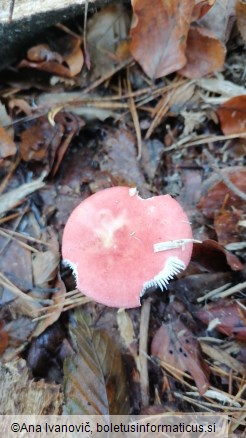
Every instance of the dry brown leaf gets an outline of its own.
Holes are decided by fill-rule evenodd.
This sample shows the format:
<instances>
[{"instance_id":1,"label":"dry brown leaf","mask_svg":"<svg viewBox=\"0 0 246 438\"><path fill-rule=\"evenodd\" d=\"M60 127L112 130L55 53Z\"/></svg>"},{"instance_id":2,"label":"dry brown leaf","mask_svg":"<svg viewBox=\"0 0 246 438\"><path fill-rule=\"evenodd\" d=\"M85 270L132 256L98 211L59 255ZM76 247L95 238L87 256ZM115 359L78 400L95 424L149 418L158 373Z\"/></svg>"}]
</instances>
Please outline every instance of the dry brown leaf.
<instances>
[{"instance_id":1,"label":"dry brown leaf","mask_svg":"<svg viewBox=\"0 0 246 438\"><path fill-rule=\"evenodd\" d=\"M215 1L216 0L195 0L195 4L192 15L193 20L195 21L203 17L211 8L214 5Z\"/></svg>"},{"instance_id":2,"label":"dry brown leaf","mask_svg":"<svg viewBox=\"0 0 246 438\"><path fill-rule=\"evenodd\" d=\"M7 333L8 337L8 344L7 348L1 357L1 361L5 363L18 356L20 352L24 350L27 343L31 338L36 325L36 322L33 321L33 315L29 317L20 314L17 307L13 301L9 306L10 312L15 313L15 318L8 322L6 322L4 329Z\"/></svg>"},{"instance_id":3,"label":"dry brown leaf","mask_svg":"<svg viewBox=\"0 0 246 438\"><path fill-rule=\"evenodd\" d=\"M63 60L62 56L58 53L53 51L48 44L40 44L30 48L27 52L27 56L28 60L34 62L51 61L55 61L59 63L60 65L63 61Z\"/></svg>"},{"instance_id":4,"label":"dry brown leaf","mask_svg":"<svg viewBox=\"0 0 246 438\"><path fill-rule=\"evenodd\" d=\"M17 150L16 146L13 140L8 133L4 127L0 125L0 160L4 159L7 157L9 157L15 155Z\"/></svg>"},{"instance_id":5,"label":"dry brown leaf","mask_svg":"<svg viewBox=\"0 0 246 438\"><path fill-rule=\"evenodd\" d=\"M118 185L134 186L141 187L142 191L141 192L142 194L146 193L144 177L140 167L136 152L135 139L130 130L125 127L120 125L117 129L112 128L108 130L103 142L104 158L100 160L100 167L101 171L106 172L110 175L112 180Z\"/></svg>"},{"instance_id":6,"label":"dry brown leaf","mask_svg":"<svg viewBox=\"0 0 246 438\"><path fill-rule=\"evenodd\" d=\"M238 0L237 3L236 7L237 23L239 30L244 41L246 41L246 4L244 0Z\"/></svg>"},{"instance_id":7,"label":"dry brown leaf","mask_svg":"<svg viewBox=\"0 0 246 438\"><path fill-rule=\"evenodd\" d=\"M0 125L4 126L9 125L12 123L12 120L8 114L6 110L5 105L0 102Z\"/></svg>"},{"instance_id":8,"label":"dry brown leaf","mask_svg":"<svg viewBox=\"0 0 246 438\"><path fill-rule=\"evenodd\" d=\"M232 28L236 18L236 13L235 8L237 0L216 0L213 6L203 18L199 20L199 24L214 33L215 36L222 42L226 43L229 39Z\"/></svg>"},{"instance_id":9,"label":"dry brown leaf","mask_svg":"<svg viewBox=\"0 0 246 438\"><path fill-rule=\"evenodd\" d=\"M213 33L202 27L191 27L188 34L186 51L187 63L180 71L181 74L189 78L200 78L208 74L219 70L223 67L226 51L224 44L220 41L217 38Z\"/></svg>"},{"instance_id":10,"label":"dry brown leaf","mask_svg":"<svg viewBox=\"0 0 246 438\"><path fill-rule=\"evenodd\" d=\"M216 232L219 243L224 246L233 242L240 242L241 238L238 227L239 223L243 216L242 217L243 212L239 210L235 210L229 211L223 211L215 217L214 224L214 228Z\"/></svg>"},{"instance_id":11,"label":"dry brown leaf","mask_svg":"<svg viewBox=\"0 0 246 438\"><path fill-rule=\"evenodd\" d=\"M18 67L21 68L30 68L43 71L59 76L67 77L70 78L71 74L69 68L65 67L65 66L54 61L44 61L39 63L31 62L25 59L19 63Z\"/></svg>"},{"instance_id":12,"label":"dry brown leaf","mask_svg":"<svg viewBox=\"0 0 246 438\"><path fill-rule=\"evenodd\" d=\"M119 62L122 60L122 50L119 48L123 41L127 39L130 25L129 17L122 4L118 3L109 5L96 14L88 21L87 32L87 44L90 56L92 66L90 76L92 79L102 76L111 69ZM124 48L125 56L127 53Z\"/></svg>"},{"instance_id":13,"label":"dry brown leaf","mask_svg":"<svg viewBox=\"0 0 246 438\"><path fill-rule=\"evenodd\" d=\"M59 253L55 253L52 251L47 251L43 252L37 252L32 255L32 259L33 279L34 285L43 288L49 287L50 282L54 279L57 273L57 269L60 259Z\"/></svg>"},{"instance_id":14,"label":"dry brown leaf","mask_svg":"<svg viewBox=\"0 0 246 438\"><path fill-rule=\"evenodd\" d=\"M179 114L180 113L182 109L187 108L187 102L192 102L192 97L194 96L196 85L191 81L187 81L187 82L183 84L175 89L173 91L170 96L169 107L170 105L170 110Z\"/></svg>"},{"instance_id":15,"label":"dry brown leaf","mask_svg":"<svg viewBox=\"0 0 246 438\"><path fill-rule=\"evenodd\" d=\"M82 127L84 123L82 119L73 115L70 113L60 112L54 115L54 117L50 111L50 120L55 119L53 125L48 121L47 117L42 116L32 122L31 126L21 133L21 139L20 150L21 156L24 161L32 161L30 160L41 161L45 165L48 172L52 171L52 176L54 176L58 170L64 155L70 144L72 139Z\"/></svg>"},{"instance_id":16,"label":"dry brown leaf","mask_svg":"<svg viewBox=\"0 0 246 438\"><path fill-rule=\"evenodd\" d=\"M153 338L151 349L152 355L159 357L160 360L177 369L183 371L188 371L192 376L195 381L201 395L205 393L209 386L206 366L202 359L198 343L194 335L179 319L169 324L162 325Z\"/></svg>"},{"instance_id":17,"label":"dry brown leaf","mask_svg":"<svg viewBox=\"0 0 246 438\"><path fill-rule=\"evenodd\" d=\"M3 328L4 325L2 321L0 319L0 356L1 356L8 346L9 341L9 337L8 334Z\"/></svg>"},{"instance_id":18,"label":"dry brown leaf","mask_svg":"<svg viewBox=\"0 0 246 438\"><path fill-rule=\"evenodd\" d=\"M225 135L228 135L236 133L246 133L246 95L241 95L230 99L221 105L217 112L219 116L220 121L222 130Z\"/></svg>"},{"instance_id":19,"label":"dry brown leaf","mask_svg":"<svg viewBox=\"0 0 246 438\"><path fill-rule=\"evenodd\" d=\"M50 46L46 44L41 44L33 47L27 51L27 59L23 59L18 65L19 68L27 67L48 72L58 76L61 76L69 78L73 77L78 74L81 70L83 66L84 60L82 50L80 46L82 42L78 39L73 37L69 37L69 48L68 52L63 56L50 48ZM64 51L67 52L66 47L64 47ZM67 37L66 41L66 45L68 45Z\"/></svg>"},{"instance_id":20,"label":"dry brown leaf","mask_svg":"<svg viewBox=\"0 0 246 438\"><path fill-rule=\"evenodd\" d=\"M8 192L1 195L0 196L0 218L6 211L10 210L22 202L23 202L24 198L34 192L42 188L45 184L43 181L45 175L43 174L42 173L41 177L32 182L23 184L17 188L9 191Z\"/></svg>"},{"instance_id":21,"label":"dry brown leaf","mask_svg":"<svg viewBox=\"0 0 246 438\"><path fill-rule=\"evenodd\" d=\"M63 413L73 415L79 414L90 415L127 414L129 409L128 404L128 391L125 372L120 352L117 346L111 337L105 332L101 330L92 330L84 319L89 316L77 309L75 316L75 324L71 324L70 331L77 351L75 355L70 358L66 359L64 367L65 395L65 403Z\"/></svg>"},{"instance_id":22,"label":"dry brown leaf","mask_svg":"<svg viewBox=\"0 0 246 438\"><path fill-rule=\"evenodd\" d=\"M32 113L32 108L26 100L22 98L13 98L9 100L8 106L10 110L14 110L15 114L17 114L21 112L25 114L26 115L31 115Z\"/></svg>"},{"instance_id":23,"label":"dry brown leaf","mask_svg":"<svg viewBox=\"0 0 246 438\"><path fill-rule=\"evenodd\" d=\"M44 311L46 315L46 317L40 320L37 325L33 332L32 337L36 337L41 335L46 329L48 327L55 323L57 321L61 314L66 296L66 289L64 284L60 277L59 273L57 277L57 279L54 285L55 293L54 291L51 298L53 303L56 307L51 306L44 309Z\"/></svg>"},{"instance_id":24,"label":"dry brown leaf","mask_svg":"<svg viewBox=\"0 0 246 438\"><path fill-rule=\"evenodd\" d=\"M225 184L221 179L221 176L217 174L214 174L204 182L202 189L202 196L197 207L202 210L203 214L210 218L214 218L221 210L223 208L228 210L231 208L241 209L245 209L245 202L242 198L238 197L236 193L232 192ZM230 167L222 169L221 173L227 176L234 185L243 192L246 193L246 169L238 166L239 167Z\"/></svg>"},{"instance_id":25,"label":"dry brown leaf","mask_svg":"<svg viewBox=\"0 0 246 438\"><path fill-rule=\"evenodd\" d=\"M33 285L32 282L31 257L31 252L29 248L24 247L19 244L20 240L11 239L11 235L0 236L0 272L5 273L5 276L11 280L17 287L23 290L31 290ZM3 304L4 302L4 293L5 288L3 286L1 293L0 303Z\"/></svg>"},{"instance_id":26,"label":"dry brown leaf","mask_svg":"<svg viewBox=\"0 0 246 438\"><path fill-rule=\"evenodd\" d=\"M223 369L227 368L239 374L244 375L245 373L245 364L243 364L236 359L230 354L226 351L222 350L221 346L211 345L205 342L206 341L201 341L200 343L202 351L216 363L218 364L222 364ZM233 437L230 434L230 438L238 438L238 435ZM243 348L241 348L241 351L243 351Z\"/></svg>"},{"instance_id":27,"label":"dry brown leaf","mask_svg":"<svg viewBox=\"0 0 246 438\"><path fill-rule=\"evenodd\" d=\"M134 18L130 34L131 36L130 49L133 56L139 63L147 75L152 78L158 78L173 72L183 67L186 61L185 51L187 35L192 17L192 13L194 4L194 0L174 0L170 1L156 0L154 3L147 0L132 0L132 6L134 14Z\"/></svg>"},{"instance_id":28,"label":"dry brown leaf","mask_svg":"<svg viewBox=\"0 0 246 438\"><path fill-rule=\"evenodd\" d=\"M56 151L59 146L64 132L64 128L60 123L55 126L51 125L46 117L42 116L35 120L32 125L23 132L21 134L20 152L21 156L24 161L29 161L34 160L43 162L45 158L49 161L49 166L52 167Z\"/></svg>"},{"instance_id":29,"label":"dry brown leaf","mask_svg":"<svg viewBox=\"0 0 246 438\"><path fill-rule=\"evenodd\" d=\"M232 270L243 270L244 267L238 257L226 250L217 242L213 240L209 239L202 242L202 244L195 243L193 244L192 261L202 267L211 272L227 271L229 265Z\"/></svg>"},{"instance_id":30,"label":"dry brown leaf","mask_svg":"<svg viewBox=\"0 0 246 438\"><path fill-rule=\"evenodd\" d=\"M206 324L213 324L212 328L219 332L243 342L246 342L246 310L245 303L241 302L233 302L230 300L220 300L222 301L210 305L193 313L196 317Z\"/></svg>"},{"instance_id":31,"label":"dry brown leaf","mask_svg":"<svg viewBox=\"0 0 246 438\"><path fill-rule=\"evenodd\" d=\"M73 77L77 75L82 69L84 62L84 58L83 53L80 46L81 42L77 39L74 46L74 48L68 55L64 57L64 61L68 66L70 71L71 77Z\"/></svg>"}]
</instances>

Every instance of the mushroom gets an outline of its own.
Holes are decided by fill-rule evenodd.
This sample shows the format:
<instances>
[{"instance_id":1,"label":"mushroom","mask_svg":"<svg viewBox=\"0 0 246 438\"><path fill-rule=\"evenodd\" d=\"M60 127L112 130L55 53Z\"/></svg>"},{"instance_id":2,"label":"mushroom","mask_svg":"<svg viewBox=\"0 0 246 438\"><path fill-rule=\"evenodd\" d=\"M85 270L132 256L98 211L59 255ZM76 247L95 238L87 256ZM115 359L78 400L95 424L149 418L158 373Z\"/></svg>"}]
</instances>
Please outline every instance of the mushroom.
<instances>
[{"instance_id":1,"label":"mushroom","mask_svg":"<svg viewBox=\"0 0 246 438\"><path fill-rule=\"evenodd\" d=\"M72 213L65 227L62 242L62 255L65 263L71 267L76 278L77 286L79 290L96 301L111 307L131 308L140 306L140 298L150 286L158 286L163 290L174 276L186 268L190 260L192 249L192 230L188 219L180 204L169 195L161 195L143 199L139 196L136 189L118 186L97 192L79 204Z\"/></svg>"}]
</instances>

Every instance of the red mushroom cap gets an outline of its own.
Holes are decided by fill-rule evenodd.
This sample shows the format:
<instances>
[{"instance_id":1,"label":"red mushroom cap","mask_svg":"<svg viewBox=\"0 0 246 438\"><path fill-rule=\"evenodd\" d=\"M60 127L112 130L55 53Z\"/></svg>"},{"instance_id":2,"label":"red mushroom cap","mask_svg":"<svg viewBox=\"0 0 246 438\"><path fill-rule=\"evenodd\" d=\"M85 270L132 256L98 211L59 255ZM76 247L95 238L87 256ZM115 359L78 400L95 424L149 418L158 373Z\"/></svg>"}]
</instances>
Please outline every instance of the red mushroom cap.
<instances>
[{"instance_id":1,"label":"red mushroom cap","mask_svg":"<svg viewBox=\"0 0 246 438\"><path fill-rule=\"evenodd\" d=\"M151 286L160 286L162 290L167 286L169 280L176 274L186 268L190 260L192 249L192 230L188 219L180 204L168 195L161 195L146 199L139 197L136 190L125 187L114 187L100 191L84 200L72 213L68 220L64 230L62 245L62 253L64 261L72 268L76 278L78 289L99 303L114 307L134 308L140 305L140 296Z\"/></svg>"}]
</instances>

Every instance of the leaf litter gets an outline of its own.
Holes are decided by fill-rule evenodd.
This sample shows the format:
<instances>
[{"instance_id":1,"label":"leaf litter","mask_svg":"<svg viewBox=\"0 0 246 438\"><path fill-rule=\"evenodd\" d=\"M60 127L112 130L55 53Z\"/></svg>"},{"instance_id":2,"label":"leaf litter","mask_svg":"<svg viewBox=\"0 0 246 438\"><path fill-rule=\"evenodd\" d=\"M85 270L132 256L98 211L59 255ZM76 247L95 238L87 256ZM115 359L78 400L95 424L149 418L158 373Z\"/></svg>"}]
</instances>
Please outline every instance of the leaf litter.
<instances>
[{"instance_id":1,"label":"leaf litter","mask_svg":"<svg viewBox=\"0 0 246 438\"><path fill-rule=\"evenodd\" d=\"M29 46L24 57L8 70L1 72L0 104L0 237L1 241L0 277L1 298L0 329L1 374L12 378L14 385L7 378L3 394L15 394L12 400L20 400L24 379L29 389L28 396L19 406L19 413L59 413L64 398L64 412L83 413L175 412L220 412L230 414L230 433L241 435L245 425L245 289L245 222L245 153L246 149L245 72L242 54L245 49L245 6L243 1L203 1L141 2L134 0L126 5L112 4L94 11L89 8L87 18L57 24L50 35L40 35L39 42ZM115 185L137 186L142 196L169 193L178 199L192 220L194 239L204 242L194 244L192 261L186 271L171 283L167 294L154 289L143 298L142 309L107 309L91 301L77 290L70 271L60 263L60 246L63 229L71 210L90 194ZM52 405L29 405L40 389L48 398L54 393L56 402ZM18 411L15 403L8 412ZM32 383L32 377L45 380Z\"/></svg>"}]
</instances>

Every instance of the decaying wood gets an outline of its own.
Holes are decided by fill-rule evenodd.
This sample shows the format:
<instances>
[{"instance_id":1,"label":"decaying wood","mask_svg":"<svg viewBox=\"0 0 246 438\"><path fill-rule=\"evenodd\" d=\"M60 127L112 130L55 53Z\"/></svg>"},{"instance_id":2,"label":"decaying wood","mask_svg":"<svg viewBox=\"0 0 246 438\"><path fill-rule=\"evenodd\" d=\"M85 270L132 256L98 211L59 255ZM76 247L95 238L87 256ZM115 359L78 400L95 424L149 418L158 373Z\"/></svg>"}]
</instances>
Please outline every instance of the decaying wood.
<instances>
[{"instance_id":1,"label":"decaying wood","mask_svg":"<svg viewBox=\"0 0 246 438\"><path fill-rule=\"evenodd\" d=\"M116 2L117 0L50 0L0 0L0 71L20 60L25 56L25 52L30 45L30 41L33 45L41 42L38 38L50 28L57 23L64 22L76 16L83 15L86 6L88 3L88 10L95 10L95 2L97 8L112 2ZM122 0L123 4L126 1ZM42 42L45 39L41 38Z\"/></svg>"},{"instance_id":2,"label":"decaying wood","mask_svg":"<svg viewBox=\"0 0 246 438\"><path fill-rule=\"evenodd\" d=\"M29 415L36 414L41 415L45 414L52 415L56 415L60 412L63 400L60 385L46 383L42 381L36 382L30 379L29 373L25 362L22 358L14 362L4 364L0 364L0 410L1 414L17 415Z\"/></svg>"},{"instance_id":3,"label":"decaying wood","mask_svg":"<svg viewBox=\"0 0 246 438\"><path fill-rule=\"evenodd\" d=\"M0 19L0 23L7 23L11 21L22 20L20 19L29 18L35 15L45 13L52 11L65 9L77 5L83 5L87 0L57 0L56 1L50 0L12 0L1 0ZM88 1L92 2L95 0L89 0Z\"/></svg>"},{"instance_id":4,"label":"decaying wood","mask_svg":"<svg viewBox=\"0 0 246 438\"><path fill-rule=\"evenodd\" d=\"M35 44L39 35L57 23L65 21L77 15L82 14L87 0L0 0L0 61L0 71L22 58L25 54L26 49L30 46L30 40ZM101 3L96 0L88 0L89 7L94 7L94 1Z\"/></svg>"}]
</instances>

